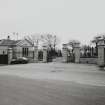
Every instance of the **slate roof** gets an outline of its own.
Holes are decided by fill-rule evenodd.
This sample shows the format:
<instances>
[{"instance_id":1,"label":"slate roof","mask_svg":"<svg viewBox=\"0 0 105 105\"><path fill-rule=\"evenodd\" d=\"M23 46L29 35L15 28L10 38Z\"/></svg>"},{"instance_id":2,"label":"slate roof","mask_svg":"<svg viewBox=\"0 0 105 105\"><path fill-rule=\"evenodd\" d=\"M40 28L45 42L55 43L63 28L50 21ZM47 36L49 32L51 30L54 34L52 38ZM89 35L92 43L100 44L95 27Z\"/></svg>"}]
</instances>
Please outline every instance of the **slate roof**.
<instances>
[{"instance_id":1,"label":"slate roof","mask_svg":"<svg viewBox=\"0 0 105 105\"><path fill-rule=\"evenodd\" d=\"M14 46L21 40L15 40L17 41L13 40L4 39L0 41L0 46Z\"/></svg>"}]
</instances>

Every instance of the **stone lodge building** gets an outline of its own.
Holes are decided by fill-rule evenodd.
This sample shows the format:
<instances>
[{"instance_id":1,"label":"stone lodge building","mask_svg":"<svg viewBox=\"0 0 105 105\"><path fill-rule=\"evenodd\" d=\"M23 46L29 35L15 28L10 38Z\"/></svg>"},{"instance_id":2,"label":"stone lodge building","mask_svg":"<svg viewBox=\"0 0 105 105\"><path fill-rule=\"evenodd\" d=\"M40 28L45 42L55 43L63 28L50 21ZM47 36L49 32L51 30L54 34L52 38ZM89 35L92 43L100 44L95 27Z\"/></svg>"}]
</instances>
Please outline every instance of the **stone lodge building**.
<instances>
[{"instance_id":1,"label":"stone lodge building","mask_svg":"<svg viewBox=\"0 0 105 105\"><path fill-rule=\"evenodd\" d=\"M35 49L32 43L25 39L21 40L11 40L9 36L7 37L9 38L1 40L0 43L0 54L1 56L6 55L8 55L10 50L11 54L11 59L15 59L19 57L25 57L31 59L29 60L33 60L35 57Z\"/></svg>"}]
</instances>

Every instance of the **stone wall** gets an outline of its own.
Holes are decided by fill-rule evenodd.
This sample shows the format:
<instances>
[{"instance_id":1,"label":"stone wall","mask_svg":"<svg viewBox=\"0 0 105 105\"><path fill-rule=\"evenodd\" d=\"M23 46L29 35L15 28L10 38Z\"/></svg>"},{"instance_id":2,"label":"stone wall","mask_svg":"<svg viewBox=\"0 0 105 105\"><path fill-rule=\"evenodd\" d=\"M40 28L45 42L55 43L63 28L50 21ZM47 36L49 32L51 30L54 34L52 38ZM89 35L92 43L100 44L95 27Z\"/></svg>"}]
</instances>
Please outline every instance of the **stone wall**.
<instances>
[{"instance_id":1,"label":"stone wall","mask_svg":"<svg viewBox=\"0 0 105 105\"><path fill-rule=\"evenodd\" d=\"M13 57L16 58L23 57L22 50L23 47L17 46L13 48ZM34 50L33 47L25 47L28 48L28 56L26 56L27 58L34 59L34 53L35 51L36 54L36 50L34 51Z\"/></svg>"},{"instance_id":2,"label":"stone wall","mask_svg":"<svg viewBox=\"0 0 105 105\"><path fill-rule=\"evenodd\" d=\"M98 58L80 58L80 63L84 63L93 64L97 64Z\"/></svg>"},{"instance_id":3,"label":"stone wall","mask_svg":"<svg viewBox=\"0 0 105 105\"><path fill-rule=\"evenodd\" d=\"M13 57L15 58L22 57L22 47L18 46L19 47L14 47L13 50Z\"/></svg>"}]
</instances>

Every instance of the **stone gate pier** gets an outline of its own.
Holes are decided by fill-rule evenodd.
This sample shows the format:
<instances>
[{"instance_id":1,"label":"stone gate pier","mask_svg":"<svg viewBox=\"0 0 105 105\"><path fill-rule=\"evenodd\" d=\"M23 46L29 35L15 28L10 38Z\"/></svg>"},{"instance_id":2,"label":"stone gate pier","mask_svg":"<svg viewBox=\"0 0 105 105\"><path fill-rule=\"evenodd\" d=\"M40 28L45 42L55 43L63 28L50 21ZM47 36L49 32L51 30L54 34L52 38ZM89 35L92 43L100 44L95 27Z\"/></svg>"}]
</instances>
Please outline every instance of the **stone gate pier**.
<instances>
[{"instance_id":1,"label":"stone gate pier","mask_svg":"<svg viewBox=\"0 0 105 105\"><path fill-rule=\"evenodd\" d=\"M34 49L34 62L38 62L38 46L35 46Z\"/></svg>"},{"instance_id":2,"label":"stone gate pier","mask_svg":"<svg viewBox=\"0 0 105 105\"><path fill-rule=\"evenodd\" d=\"M47 46L44 45L43 48L43 62L46 63L47 61Z\"/></svg>"},{"instance_id":3,"label":"stone gate pier","mask_svg":"<svg viewBox=\"0 0 105 105\"><path fill-rule=\"evenodd\" d=\"M12 59L13 55L12 48L8 48L8 64L11 64Z\"/></svg>"},{"instance_id":4,"label":"stone gate pier","mask_svg":"<svg viewBox=\"0 0 105 105\"><path fill-rule=\"evenodd\" d=\"M68 59L67 61L68 57L68 51L67 44L63 44L62 53L63 58L63 62L68 62Z\"/></svg>"},{"instance_id":5,"label":"stone gate pier","mask_svg":"<svg viewBox=\"0 0 105 105\"><path fill-rule=\"evenodd\" d=\"M98 59L97 64L100 66L105 65L105 40L104 39L100 39L98 45Z\"/></svg>"},{"instance_id":6,"label":"stone gate pier","mask_svg":"<svg viewBox=\"0 0 105 105\"><path fill-rule=\"evenodd\" d=\"M74 46L73 50L74 49L75 62L75 63L79 63L80 61L80 43L75 43Z\"/></svg>"},{"instance_id":7,"label":"stone gate pier","mask_svg":"<svg viewBox=\"0 0 105 105\"><path fill-rule=\"evenodd\" d=\"M71 55L71 57L73 57L74 60L72 60L76 63L79 63L80 59L80 43L74 43L73 48L72 47L73 51ZM69 49L68 48L69 44L63 44L62 53L63 58L63 62L69 62L68 59L68 55L70 58L69 54L70 55ZM71 59L72 59L73 58L71 58Z\"/></svg>"}]
</instances>

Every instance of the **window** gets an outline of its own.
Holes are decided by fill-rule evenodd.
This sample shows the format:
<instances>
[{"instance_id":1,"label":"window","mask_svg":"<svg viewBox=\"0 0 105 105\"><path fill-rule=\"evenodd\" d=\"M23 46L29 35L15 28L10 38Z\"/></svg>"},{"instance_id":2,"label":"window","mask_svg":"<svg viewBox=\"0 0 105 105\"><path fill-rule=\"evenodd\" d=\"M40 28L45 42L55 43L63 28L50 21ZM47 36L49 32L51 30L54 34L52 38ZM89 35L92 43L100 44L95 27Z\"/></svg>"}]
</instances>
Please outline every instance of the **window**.
<instances>
[{"instance_id":1,"label":"window","mask_svg":"<svg viewBox=\"0 0 105 105\"><path fill-rule=\"evenodd\" d=\"M28 56L28 50L30 49L26 48L22 48L22 55L24 56Z\"/></svg>"}]
</instances>

